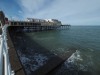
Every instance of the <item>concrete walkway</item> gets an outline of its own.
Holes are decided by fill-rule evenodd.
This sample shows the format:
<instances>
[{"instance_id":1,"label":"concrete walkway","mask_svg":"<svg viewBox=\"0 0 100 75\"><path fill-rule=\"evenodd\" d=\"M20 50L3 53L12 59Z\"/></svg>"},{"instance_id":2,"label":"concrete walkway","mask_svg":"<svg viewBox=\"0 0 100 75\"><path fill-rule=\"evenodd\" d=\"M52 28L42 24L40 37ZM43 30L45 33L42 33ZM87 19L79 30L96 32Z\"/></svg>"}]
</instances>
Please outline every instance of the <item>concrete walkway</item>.
<instances>
[{"instance_id":1,"label":"concrete walkway","mask_svg":"<svg viewBox=\"0 0 100 75\"><path fill-rule=\"evenodd\" d=\"M9 52L9 56L12 70L14 70L15 74L16 75L25 75L24 71L19 59L16 51L13 45L12 41L10 37L9 32L7 32L7 38L8 40L7 41L9 49L8 52Z\"/></svg>"}]
</instances>

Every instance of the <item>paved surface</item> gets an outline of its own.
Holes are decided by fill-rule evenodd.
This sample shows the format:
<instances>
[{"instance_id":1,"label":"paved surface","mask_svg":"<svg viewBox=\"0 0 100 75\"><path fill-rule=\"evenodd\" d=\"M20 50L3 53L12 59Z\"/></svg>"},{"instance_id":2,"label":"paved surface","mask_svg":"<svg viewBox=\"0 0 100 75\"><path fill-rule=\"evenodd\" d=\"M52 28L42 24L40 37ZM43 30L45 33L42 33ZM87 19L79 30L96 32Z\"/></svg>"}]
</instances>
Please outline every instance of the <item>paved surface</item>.
<instances>
[{"instance_id":1,"label":"paved surface","mask_svg":"<svg viewBox=\"0 0 100 75\"><path fill-rule=\"evenodd\" d=\"M13 45L12 41L10 37L9 32L7 32L7 36L8 40L7 41L9 49L8 52L9 52L9 56L12 70L16 71L15 72L15 75L25 75L24 71L19 59L16 51Z\"/></svg>"}]
</instances>

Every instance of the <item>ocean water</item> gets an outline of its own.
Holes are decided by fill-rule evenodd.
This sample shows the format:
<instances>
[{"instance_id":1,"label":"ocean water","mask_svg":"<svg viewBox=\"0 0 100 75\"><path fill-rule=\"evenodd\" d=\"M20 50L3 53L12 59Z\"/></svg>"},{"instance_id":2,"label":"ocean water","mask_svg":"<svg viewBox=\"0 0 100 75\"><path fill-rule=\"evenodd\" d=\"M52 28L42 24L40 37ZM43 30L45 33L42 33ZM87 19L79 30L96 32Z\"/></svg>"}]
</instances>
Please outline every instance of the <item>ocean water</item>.
<instances>
[{"instance_id":1,"label":"ocean water","mask_svg":"<svg viewBox=\"0 0 100 75\"><path fill-rule=\"evenodd\" d=\"M34 71L41 66L42 66L50 59L48 58L54 56L51 54L57 55L55 56L60 56L64 55L67 51L75 50L76 51L58 67L56 68L48 74L46 75L100 75L100 26L72 26L71 28L62 30L52 30L48 31L36 32L24 33L24 35L20 34L16 35L19 36L15 38L19 39L16 41L15 39L15 43L17 51L20 57L20 59L23 65L25 66L27 73L31 75L29 70L30 68L27 67L28 64L28 66L30 65L31 67L31 70ZM44 48L50 52L51 53L50 57L47 51L41 51L43 50L40 48ZM29 59L36 61L36 63L32 63L32 65L26 63L33 62ZM39 53L40 52L45 52L46 54L46 55ZM20 42L20 46L16 43L16 42ZM31 57L26 53L29 53L30 51L30 53ZM41 46L39 49L37 45ZM23 46L24 51L20 50L22 49ZM35 64L37 63L38 65ZM29 40L30 39L32 40ZM33 58L32 56L33 55ZM33 53L32 52L33 51ZM31 54L32 53L32 55Z\"/></svg>"}]
</instances>

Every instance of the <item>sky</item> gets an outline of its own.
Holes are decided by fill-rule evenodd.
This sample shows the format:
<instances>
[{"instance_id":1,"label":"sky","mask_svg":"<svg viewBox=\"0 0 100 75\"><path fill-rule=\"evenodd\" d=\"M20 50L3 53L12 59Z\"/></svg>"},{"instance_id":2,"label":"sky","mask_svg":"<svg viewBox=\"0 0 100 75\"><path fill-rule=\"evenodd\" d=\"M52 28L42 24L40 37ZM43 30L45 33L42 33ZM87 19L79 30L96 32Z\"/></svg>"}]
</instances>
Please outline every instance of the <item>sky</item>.
<instances>
[{"instance_id":1,"label":"sky","mask_svg":"<svg viewBox=\"0 0 100 75\"><path fill-rule=\"evenodd\" d=\"M60 20L63 24L80 25L100 25L100 0L0 0L0 10L3 10L5 14L9 19L20 20L25 20L27 18L31 18L48 19L56 19Z\"/></svg>"}]
</instances>

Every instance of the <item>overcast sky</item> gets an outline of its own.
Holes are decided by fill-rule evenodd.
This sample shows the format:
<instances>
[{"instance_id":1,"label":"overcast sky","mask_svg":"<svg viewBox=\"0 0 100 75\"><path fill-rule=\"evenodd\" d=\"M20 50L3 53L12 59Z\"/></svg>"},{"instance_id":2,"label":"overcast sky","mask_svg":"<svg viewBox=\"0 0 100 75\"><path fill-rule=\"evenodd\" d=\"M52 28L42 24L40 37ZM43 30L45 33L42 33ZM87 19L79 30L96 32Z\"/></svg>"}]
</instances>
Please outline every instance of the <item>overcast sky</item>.
<instances>
[{"instance_id":1,"label":"overcast sky","mask_svg":"<svg viewBox=\"0 0 100 75\"><path fill-rule=\"evenodd\" d=\"M16 19L16 20L20 19L24 19L28 17L34 18L49 19L51 18L61 20L63 24L80 25L100 25L100 0L0 0L0 10L3 10L8 18Z\"/></svg>"}]
</instances>

